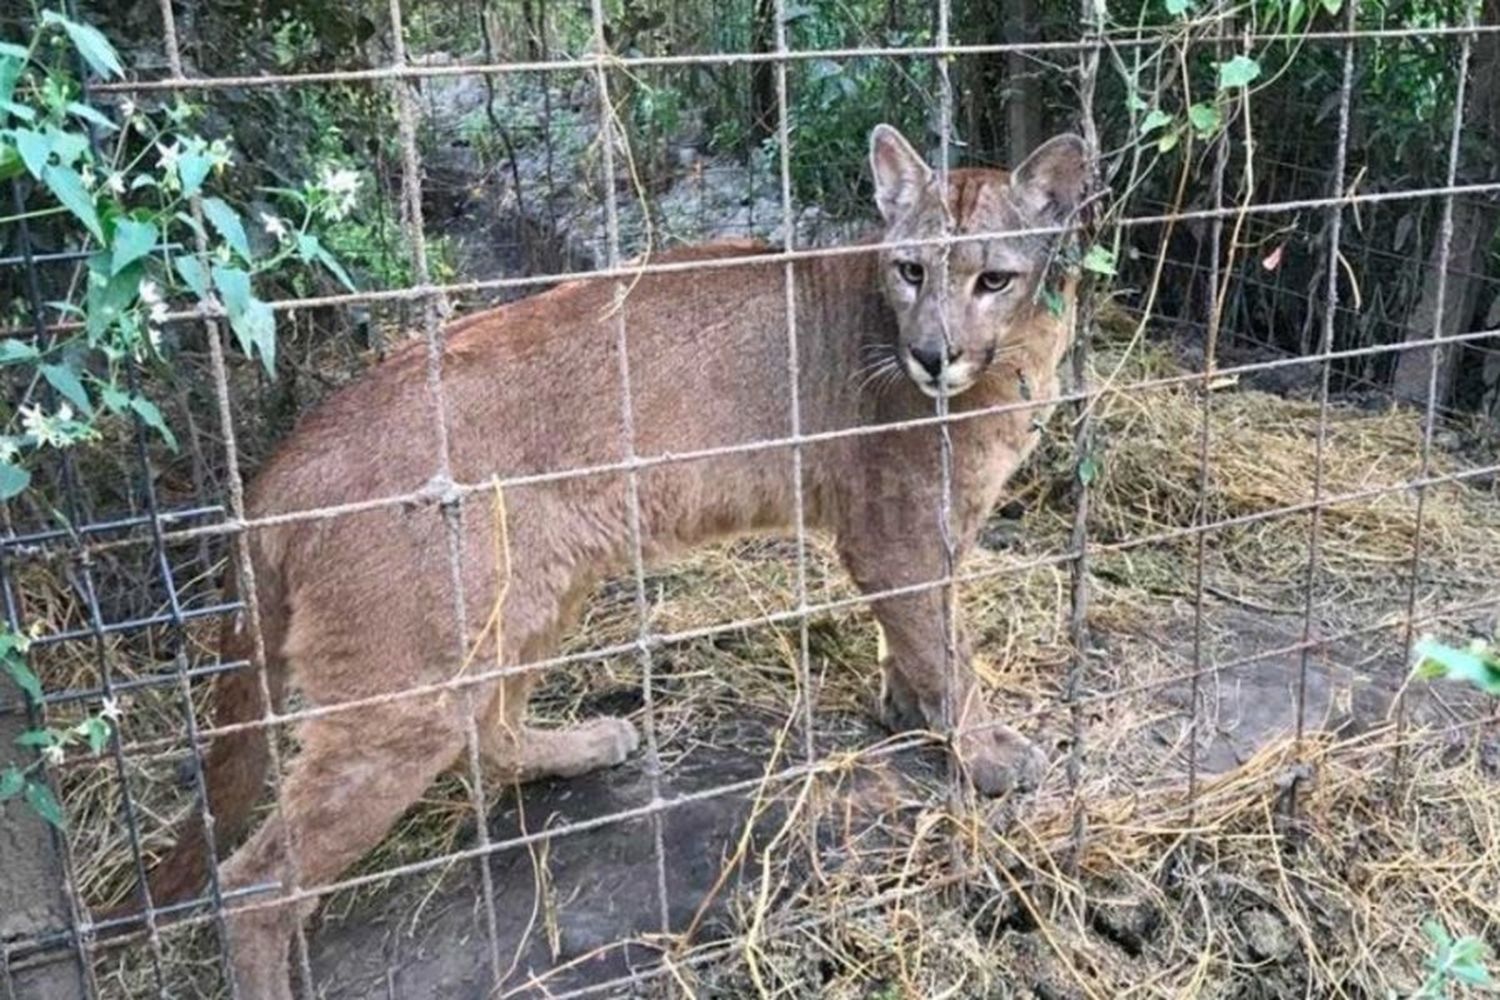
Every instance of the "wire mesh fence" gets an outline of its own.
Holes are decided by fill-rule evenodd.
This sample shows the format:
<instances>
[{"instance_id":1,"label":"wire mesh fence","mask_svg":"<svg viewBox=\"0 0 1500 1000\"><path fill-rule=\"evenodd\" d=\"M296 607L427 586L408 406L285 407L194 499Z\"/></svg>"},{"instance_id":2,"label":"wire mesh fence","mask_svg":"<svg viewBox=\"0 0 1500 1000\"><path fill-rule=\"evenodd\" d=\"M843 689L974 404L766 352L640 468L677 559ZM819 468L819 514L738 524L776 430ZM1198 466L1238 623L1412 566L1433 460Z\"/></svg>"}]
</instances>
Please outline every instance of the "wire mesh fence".
<instances>
[{"instance_id":1,"label":"wire mesh fence","mask_svg":"<svg viewBox=\"0 0 1500 1000\"><path fill-rule=\"evenodd\" d=\"M0 564L8 632L39 690L4 687L3 722L39 776L1 818L27 912L3 930L7 996L272 995L287 980L310 996L929 995L1287 994L1360 995L1418 988L1422 915L1493 939L1493 711L1481 695L1411 681L1413 650L1422 633L1494 635L1500 588L1496 387L1495 138L1500 37L1495 4L1439 6L1407 20L1364 2L1116 12L1094 3L974 40L968 4L893 4L849 37L817 36L813 5L753 2L653 47L649 5L475 4L476 55L443 51L464 12L395 0L370 18L363 66L243 75L199 71L207 12L161 0L160 45L127 80L83 79L86 101L199 101L232 124L264 93L316 94L322 130L356 103L379 123L371 152L393 265L370 287L286 286L267 304L285 346L274 376L258 374L222 301L160 310L180 354L180 376L125 361L128 378L167 385L181 447L167 450L140 408L96 446L54 449L32 469L36 493L8 501ZM1068 329L1056 387L1033 386L1020 366L1007 392L918 396L910 368L833 370L822 334L853 314L879 326L878 288L819 283L922 253L947 310L950 269L1045 245L1033 314ZM871 235L867 126L900 111L942 190L963 188L965 165L1020 164L1043 124L1083 136L1092 155L1088 193L1060 222L1036 213L975 231L960 205L927 229ZM92 250L42 235L21 176L0 264L19 304L7 336L44 348L89 327L67 301ZM520 742L616 713L640 736L621 768L534 783ZM478 396L472 368L484 337L537 342L562 315L527 303L578 301L575 371L495 370ZM736 386L656 364L666 333L705 352L694 367L745 371L713 355L731 348L760 360L778 409L725 420ZM1390 107L1381 80L1410 64L1435 147L1390 151L1370 115ZM669 97L695 73L728 96L744 132L715 146ZM986 788L970 748L1017 731L1042 749L1035 776ZM973 453L1009 433L1036 451L999 496L974 494ZM927 702L875 666L915 637L942 678ZM524 545L584 564L533 636L516 610L557 588ZM154 248L212 273L223 229L191 196L191 243ZM158 899L152 873L176 840L197 845L201 882ZM761 340L715 344L724 301L753 285ZM887 570L849 541L862 517L890 517L904 546ZM860 399L903 395L903 406L830 422L817 388L835 381ZM850 486L828 481L835 453L909 457L922 458ZM94 754L53 752L24 735L103 720ZM55 381L14 382L14 412L69 402ZM225 788L248 781L271 802L258 816L226 820ZM681 253L668 247L722 237L760 239L754 251ZM502 465L476 459L475 436L524 442ZM701 492L690 525L662 521L684 482ZM403 373L400 391L357 393L369 369ZM834 110L859 122L852 143L827 140ZM338 569L291 580L298 549ZM756 537L705 550L680 543L742 532ZM957 363L945 312L939 380ZM754 45L722 48L731 21ZM896 733L866 721L883 704ZM552 635L578 602L582 624Z\"/></svg>"}]
</instances>

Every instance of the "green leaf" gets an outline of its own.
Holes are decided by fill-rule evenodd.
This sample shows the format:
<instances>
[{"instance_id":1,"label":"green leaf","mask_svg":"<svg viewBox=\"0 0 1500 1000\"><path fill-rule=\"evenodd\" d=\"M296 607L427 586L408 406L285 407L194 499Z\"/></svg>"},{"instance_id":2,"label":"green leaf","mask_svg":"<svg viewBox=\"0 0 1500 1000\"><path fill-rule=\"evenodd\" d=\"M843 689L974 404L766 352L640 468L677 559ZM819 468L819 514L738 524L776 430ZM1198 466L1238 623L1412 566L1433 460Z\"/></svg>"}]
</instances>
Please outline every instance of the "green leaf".
<instances>
[{"instance_id":1,"label":"green leaf","mask_svg":"<svg viewBox=\"0 0 1500 1000\"><path fill-rule=\"evenodd\" d=\"M1307 13L1305 0L1291 0L1287 7L1286 18L1288 31L1295 33L1299 29Z\"/></svg>"},{"instance_id":2,"label":"green leaf","mask_svg":"<svg viewBox=\"0 0 1500 1000\"><path fill-rule=\"evenodd\" d=\"M1494 982L1489 972L1483 965L1476 962L1458 962L1450 965L1450 971L1457 977L1470 984L1483 987L1493 987Z\"/></svg>"},{"instance_id":3,"label":"green leaf","mask_svg":"<svg viewBox=\"0 0 1500 1000\"><path fill-rule=\"evenodd\" d=\"M230 324L247 356L254 356L258 354L268 374L275 377L275 327L274 314L269 305L253 298L244 311L230 316Z\"/></svg>"},{"instance_id":4,"label":"green leaf","mask_svg":"<svg viewBox=\"0 0 1500 1000\"><path fill-rule=\"evenodd\" d=\"M107 409L116 414L121 414L129 407L130 395L113 384L106 383L98 387L101 401Z\"/></svg>"},{"instance_id":5,"label":"green leaf","mask_svg":"<svg viewBox=\"0 0 1500 1000\"><path fill-rule=\"evenodd\" d=\"M31 700L34 705L41 705L43 698L43 689L37 676L18 655L9 654L0 664L11 679Z\"/></svg>"},{"instance_id":6,"label":"green leaf","mask_svg":"<svg viewBox=\"0 0 1500 1000\"><path fill-rule=\"evenodd\" d=\"M48 124L46 131L52 147L52 151L63 165L70 166L85 156L91 146L86 135L76 132L63 130Z\"/></svg>"},{"instance_id":7,"label":"green leaf","mask_svg":"<svg viewBox=\"0 0 1500 1000\"><path fill-rule=\"evenodd\" d=\"M1247 86L1261 75L1261 67L1258 61L1245 55L1238 55L1219 65L1219 90L1225 90Z\"/></svg>"},{"instance_id":8,"label":"green leaf","mask_svg":"<svg viewBox=\"0 0 1500 1000\"><path fill-rule=\"evenodd\" d=\"M1474 965L1482 962L1486 956L1486 949L1483 941L1477 938L1467 936L1455 941L1451 953L1452 960L1455 965Z\"/></svg>"},{"instance_id":9,"label":"green leaf","mask_svg":"<svg viewBox=\"0 0 1500 1000\"><path fill-rule=\"evenodd\" d=\"M1097 477L1099 469L1098 461L1092 456L1086 456L1078 464L1077 474L1080 482L1086 486L1092 483Z\"/></svg>"},{"instance_id":10,"label":"green leaf","mask_svg":"<svg viewBox=\"0 0 1500 1000\"><path fill-rule=\"evenodd\" d=\"M1169 15L1173 17L1179 17L1186 13L1191 7L1191 0L1165 0L1165 7Z\"/></svg>"},{"instance_id":11,"label":"green leaf","mask_svg":"<svg viewBox=\"0 0 1500 1000\"><path fill-rule=\"evenodd\" d=\"M1040 294L1043 302L1051 315L1055 317L1060 317L1064 314L1066 303L1060 292L1053 288L1047 287L1042 290Z\"/></svg>"},{"instance_id":12,"label":"green leaf","mask_svg":"<svg viewBox=\"0 0 1500 1000\"><path fill-rule=\"evenodd\" d=\"M175 453L178 448L178 442L173 433L166 424L159 409L152 401L140 396L135 396L130 399L129 404L132 410L139 415L146 425L157 431Z\"/></svg>"},{"instance_id":13,"label":"green leaf","mask_svg":"<svg viewBox=\"0 0 1500 1000\"><path fill-rule=\"evenodd\" d=\"M70 113L85 120L106 131L118 131L118 126L103 114L89 105L78 102L70 102L65 109Z\"/></svg>"},{"instance_id":14,"label":"green leaf","mask_svg":"<svg viewBox=\"0 0 1500 1000\"><path fill-rule=\"evenodd\" d=\"M91 415L93 411L88 392L76 373L69 366L56 364L44 364L39 366L40 372L55 389L86 415Z\"/></svg>"},{"instance_id":15,"label":"green leaf","mask_svg":"<svg viewBox=\"0 0 1500 1000\"><path fill-rule=\"evenodd\" d=\"M54 731L43 729L31 729L23 732L13 741L20 746L40 749L56 745L61 742L59 735Z\"/></svg>"},{"instance_id":16,"label":"green leaf","mask_svg":"<svg viewBox=\"0 0 1500 1000\"><path fill-rule=\"evenodd\" d=\"M43 22L49 24L60 24L67 33L79 53L96 73L102 77L123 76L123 71L117 55L106 37L93 26L72 21L53 11L43 11Z\"/></svg>"},{"instance_id":17,"label":"green leaf","mask_svg":"<svg viewBox=\"0 0 1500 1000\"><path fill-rule=\"evenodd\" d=\"M1116 256L1113 251L1101 245L1094 245L1088 250L1082 261L1082 267L1089 271L1106 276L1113 276L1117 273L1116 266Z\"/></svg>"},{"instance_id":18,"label":"green leaf","mask_svg":"<svg viewBox=\"0 0 1500 1000\"><path fill-rule=\"evenodd\" d=\"M12 338L0 339L0 364L34 361L41 353L33 344Z\"/></svg>"},{"instance_id":19,"label":"green leaf","mask_svg":"<svg viewBox=\"0 0 1500 1000\"><path fill-rule=\"evenodd\" d=\"M1336 15L1342 10L1342 0L1323 0L1324 9L1331 15Z\"/></svg>"},{"instance_id":20,"label":"green leaf","mask_svg":"<svg viewBox=\"0 0 1500 1000\"><path fill-rule=\"evenodd\" d=\"M30 473L25 469L9 462L0 462L0 500L7 500L23 492L30 483Z\"/></svg>"},{"instance_id":21,"label":"green leaf","mask_svg":"<svg viewBox=\"0 0 1500 1000\"><path fill-rule=\"evenodd\" d=\"M4 111L22 121L31 122L35 120L36 114L34 110L28 106L17 104L8 100L0 100L0 111Z\"/></svg>"},{"instance_id":22,"label":"green leaf","mask_svg":"<svg viewBox=\"0 0 1500 1000\"><path fill-rule=\"evenodd\" d=\"M1414 674L1420 680L1444 679L1464 681L1490 694L1500 695L1500 663L1488 656L1474 651L1460 650L1425 637L1413 647L1417 662Z\"/></svg>"},{"instance_id":23,"label":"green leaf","mask_svg":"<svg viewBox=\"0 0 1500 1000\"><path fill-rule=\"evenodd\" d=\"M127 266L118 272L113 270L112 255L109 251L100 251L89 258L89 274L85 302L85 329L92 342L97 342L119 319L122 313L133 306L138 297L141 266L137 264Z\"/></svg>"},{"instance_id":24,"label":"green leaf","mask_svg":"<svg viewBox=\"0 0 1500 1000\"><path fill-rule=\"evenodd\" d=\"M297 239L299 252L306 261L319 263L332 273L349 292L356 292L356 286L341 264L321 243L313 234L301 233Z\"/></svg>"},{"instance_id":25,"label":"green leaf","mask_svg":"<svg viewBox=\"0 0 1500 1000\"><path fill-rule=\"evenodd\" d=\"M226 312L232 317L245 311L253 297L251 290L249 273L239 268L219 265L213 265L211 269L214 284L221 294Z\"/></svg>"},{"instance_id":26,"label":"green leaf","mask_svg":"<svg viewBox=\"0 0 1500 1000\"><path fill-rule=\"evenodd\" d=\"M196 257L188 255L180 255L173 258L173 264L174 268L183 281L194 294L201 300L206 299L208 295L208 280L201 263Z\"/></svg>"},{"instance_id":27,"label":"green leaf","mask_svg":"<svg viewBox=\"0 0 1500 1000\"><path fill-rule=\"evenodd\" d=\"M177 160L177 171L182 183L184 196L190 197L199 191L211 168L212 162L207 156L200 153L184 151Z\"/></svg>"},{"instance_id":28,"label":"green leaf","mask_svg":"<svg viewBox=\"0 0 1500 1000\"><path fill-rule=\"evenodd\" d=\"M16 148L30 173L38 180L42 180L52 151L52 140L43 133L27 129L18 128L11 131L16 144Z\"/></svg>"},{"instance_id":29,"label":"green leaf","mask_svg":"<svg viewBox=\"0 0 1500 1000\"><path fill-rule=\"evenodd\" d=\"M86 737L91 753L96 756L100 754L109 741L111 733L111 727L108 720L100 716L90 716L78 725L79 735Z\"/></svg>"},{"instance_id":30,"label":"green leaf","mask_svg":"<svg viewBox=\"0 0 1500 1000\"><path fill-rule=\"evenodd\" d=\"M0 143L0 181L9 180L19 176L25 169L25 164L14 146Z\"/></svg>"},{"instance_id":31,"label":"green leaf","mask_svg":"<svg viewBox=\"0 0 1500 1000\"><path fill-rule=\"evenodd\" d=\"M268 373L274 376L275 352L275 324L273 312L267 304L255 298L251 290L249 275L243 269L215 265L212 269L214 283L221 293L230 322L242 349L247 356L259 355Z\"/></svg>"},{"instance_id":32,"label":"green leaf","mask_svg":"<svg viewBox=\"0 0 1500 1000\"><path fill-rule=\"evenodd\" d=\"M21 792L25 784L24 773L14 766L7 766L0 774L0 803L14 797Z\"/></svg>"},{"instance_id":33,"label":"green leaf","mask_svg":"<svg viewBox=\"0 0 1500 1000\"><path fill-rule=\"evenodd\" d=\"M1222 114L1216 105L1199 103L1190 106L1187 113L1189 122L1195 130L1200 138L1209 138L1216 134L1222 123Z\"/></svg>"},{"instance_id":34,"label":"green leaf","mask_svg":"<svg viewBox=\"0 0 1500 1000\"><path fill-rule=\"evenodd\" d=\"M150 222L140 222L126 217L117 221L111 253L111 275L117 275L133 262L150 253L157 244L159 236L158 226Z\"/></svg>"},{"instance_id":35,"label":"green leaf","mask_svg":"<svg viewBox=\"0 0 1500 1000\"><path fill-rule=\"evenodd\" d=\"M2 43L8 48L0 52L0 105L8 105L7 111L18 106L11 103L15 85L24 71L25 65L29 59L29 54L24 48L7 43ZM16 115L30 121L33 115Z\"/></svg>"},{"instance_id":36,"label":"green leaf","mask_svg":"<svg viewBox=\"0 0 1500 1000\"><path fill-rule=\"evenodd\" d=\"M25 787L24 797L38 815L50 824L60 830L64 828L64 819L62 809L48 786L40 782L28 781Z\"/></svg>"},{"instance_id":37,"label":"green leaf","mask_svg":"<svg viewBox=\"0 0 1500 1000\"><path fill-rule=\"evenodd\" d=\"M1139 124L1139 134L1144 136L1172 122L1173 117L1160 109L1152 109Z\"/></svg>"},{"instance_id":38,"label":"green leaf","mask_svg":"<svg viewBox=\"0 0 1500 1000\"><path fill-rule=\"evenodd\" d=\"M53 164L44 169L42 179L62 204L83 222L90 232L100 243L104 243L104 235L94 205L93 198L85 188L79 174L70 167Z\"/></svg>"},{"instance_id":39,"label":"green leaf","mask_svg":"<svg viewBox=\"0 0 1500 1000\"><path fill-rule=\"evenodd\" d=\"M202 206L203 212L212 226L241 258L247 261L253 259L244 227L237 212L221 199L214 197L203 199Z\"/></svg>"}]
</instances>

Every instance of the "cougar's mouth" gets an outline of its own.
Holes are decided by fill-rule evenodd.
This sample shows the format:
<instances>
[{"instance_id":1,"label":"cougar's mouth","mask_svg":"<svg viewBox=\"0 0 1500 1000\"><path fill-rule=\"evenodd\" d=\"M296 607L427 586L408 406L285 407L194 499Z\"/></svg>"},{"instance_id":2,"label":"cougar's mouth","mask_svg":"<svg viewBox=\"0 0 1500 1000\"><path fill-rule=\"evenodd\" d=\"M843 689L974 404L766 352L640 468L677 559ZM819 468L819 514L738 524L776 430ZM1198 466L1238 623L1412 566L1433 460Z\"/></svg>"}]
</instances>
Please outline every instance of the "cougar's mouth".
<instances>
[{"instance_id":1,"label":"cougar's mouth","mask_svg":"<svg viewBox=\"0 0 1500 1000\"><path fill-rule=\"evenodd\" d=\"M956 397L970 388L976 383L981 372L981 367L968 359L960 359L950 363L934 375L908 352L903 351L903 365L908 376L920 391L931 398Z\"/></svg>"}]
</instances>

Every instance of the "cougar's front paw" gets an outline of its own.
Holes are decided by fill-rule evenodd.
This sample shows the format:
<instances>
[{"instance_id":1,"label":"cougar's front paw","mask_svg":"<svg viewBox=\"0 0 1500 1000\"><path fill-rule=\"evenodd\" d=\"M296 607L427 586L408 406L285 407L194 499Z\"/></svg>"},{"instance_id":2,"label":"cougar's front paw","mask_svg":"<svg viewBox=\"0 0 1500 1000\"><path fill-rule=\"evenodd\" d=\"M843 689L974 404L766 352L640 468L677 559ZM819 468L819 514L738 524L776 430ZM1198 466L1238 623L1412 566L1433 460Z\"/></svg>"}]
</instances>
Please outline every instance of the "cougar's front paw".
<instances>
[{"instance_id":1,"label":"cougar's front paw","mask_svg":"<svg viewBox=\"0 0 1500 1000\"><path fill-rule=\"evenodd\" d=\"M876 708L879 720L890 732L897 733L929 728L920 700L911 687L901 675L887 669L883 674L881 688Z\"/></svg>"},{"instance_id":2,"label":"cougar's front paw","mask_svg":"<svg viewBox=\"0 0 1500 1000\"><path fill-rule=\"evenodd\" d=\"M962 735L958 742L959 757L970 782L980 794L991 797L1033 790L1039 785L1047 765L1047 757L1037 746L1016 732L1005 727L994 727Z\"/></svg>"},{"instance_id":3,"label":"cougar's front paw","mask_svg":"<svg viewBox=\"0 0 1500 1000\"><path fill-rule=\"evenodd\" d=\"M640 747L640 737L636 727L625 719L611 716L596 718L578 725L595 744L598 767L612 767L623 763Z\"/></svg>"}]
</instances>

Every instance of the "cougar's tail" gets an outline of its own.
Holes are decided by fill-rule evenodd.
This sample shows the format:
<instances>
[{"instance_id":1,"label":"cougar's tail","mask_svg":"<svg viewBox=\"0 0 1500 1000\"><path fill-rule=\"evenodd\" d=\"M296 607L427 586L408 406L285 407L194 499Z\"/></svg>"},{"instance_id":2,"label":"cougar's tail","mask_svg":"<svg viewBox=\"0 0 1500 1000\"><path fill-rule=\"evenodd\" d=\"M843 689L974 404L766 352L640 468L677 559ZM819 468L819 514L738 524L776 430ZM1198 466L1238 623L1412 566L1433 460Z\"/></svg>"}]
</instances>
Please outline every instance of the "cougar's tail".
<instances>
[{"instance_id":1,"label":"cougar's tail","mask_svg":"<svg viewBox=\"0 0 1500 1000\"><path fill-rule=\"evenodd\" d=\"M265 687L279 710L283 699L284 679L280 651L285 629L286 605L270 573L258 580L260 620L266 655L266 685L263 689L248 608L223 619L220 638L221 662L240 665L217 676L215 681L214 728L257 720L266 714ZM213 737L203 763L208 809L213 819L214 851L221 862L243 833L262 791L270 761L270 732L263 726L252 726ZM208 882L210 855L203 814L196 805L175 827L176 843L146 878L154 908L188 900L201 891ZM143 903L137 890L129 900L103 918L131 916L140 913ZM239 591L236 573L231 569L224 589L230 599Z\"/></svg>"}]
</instances>

